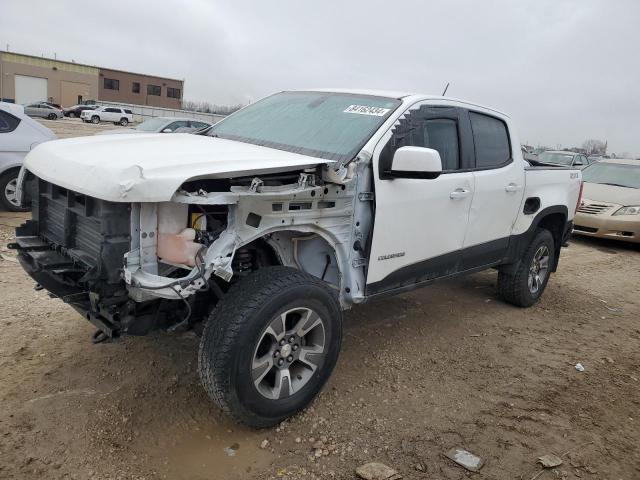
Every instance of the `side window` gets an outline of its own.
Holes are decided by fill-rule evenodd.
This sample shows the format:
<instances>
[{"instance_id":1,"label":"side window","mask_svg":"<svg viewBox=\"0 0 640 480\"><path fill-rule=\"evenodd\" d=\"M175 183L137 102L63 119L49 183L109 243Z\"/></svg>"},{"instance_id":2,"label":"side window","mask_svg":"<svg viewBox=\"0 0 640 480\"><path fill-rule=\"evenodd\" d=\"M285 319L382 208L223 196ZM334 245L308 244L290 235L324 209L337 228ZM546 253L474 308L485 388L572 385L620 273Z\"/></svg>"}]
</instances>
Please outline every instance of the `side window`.
<instances>
[{"instance_id":1,"label":"side window","mask_svg":"<svg viewBox=\"0 0 640 480\"><path fill-rule=\"evenodd\" d=\"M384 172L390 170L394 153L399 148L406 146L415 146L435 149L439 152L442 162L443 171L454 171L460 169L460 152L458 122L453 118L438 118L438 113L433 113L433 107L422 107L405 115L393 129L392 136L381 152L379 167L384 179ZM426 113L428 108L432 110ZM448 113L443 110L443 114Z\"/></svg>"},{"instance_id":2,"label":"side window","mask_svg":"<svg viewBox=\"0 0 640 480\"><path fill-rule=\"evenodd\" d=\"M119 80L117 79L110 79L105 77L103 83L104 89L117 90L119 90Z\"/></svg>"},{"instance_id":3,"label":"side window","mask_svg":"<svg viewBox=\"0 0 640 480\"><path fill-rule=\"evenodd\" d=\"M114 108L107 108L106 107L105 112L112 113L121 113L120 109Z\"/></svg>"},{"instance_id":4,"label":"side window","mask_svg":"<svg viewBox=\"0 0 640 480\"><path fill-rule=\"evenodd\" d=\"M456 170L460 168L459 154L458 133L457 125L455 121L450 119L426 119L423 124L424 146L439 151L441 159L443 171Z\"/></svg>"},{"instance_id":5,"label":"side window","mask_svg":"<svg viewBox=\"0 0 640 480\"><path fill-rule=\"evenodd\" d=\"M132 110L126 109L123 111L127 114L133 114Z\"/></svg>"},{"instance_id":6,"label":"side window","mask_svg":"<svg viewBox=\"0 0 640 480\"><path fill-rule=\"evenodd\" d=\"M9 133L16 129L21 120L1 110L0 111L0 134L5 133Z\"/></svg>"},{"instance_id":7,"label":"side window","mask_svg":"<svg viewBox=\"0 0 640 480\"><path fill-rule=\"evenodd\" d=\"M496 118L475 112L469 112L469 114L475 147L476 159L476 168L495 168L506 164L511 158L511 153L507 128L504 122Z\"/></svg>"},{"instance_id":8,"label":"side window","mask_svg":"<svg viewBox=\"0 0 640 480\"><path fill-rule=\"evenodd\" d=\"M177 129L186 127L190 126L188 121L177 121L172 123L165 128L170 128L172 132L175 132Z\"/></svg>"}]
</instances>

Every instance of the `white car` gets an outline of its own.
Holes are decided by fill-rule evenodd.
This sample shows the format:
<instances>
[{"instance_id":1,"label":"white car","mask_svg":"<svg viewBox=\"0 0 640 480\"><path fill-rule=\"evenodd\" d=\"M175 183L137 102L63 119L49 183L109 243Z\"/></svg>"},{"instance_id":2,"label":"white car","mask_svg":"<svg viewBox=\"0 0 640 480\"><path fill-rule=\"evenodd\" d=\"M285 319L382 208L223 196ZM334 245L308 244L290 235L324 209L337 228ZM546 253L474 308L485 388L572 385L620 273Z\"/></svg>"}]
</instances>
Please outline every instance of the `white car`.
<instances>
[{"instance_id":1,"label":"white car","mask_svg":"<svg viewBox=\"0 0 640 480\"><path fill-rule=\"evenodd\" d=\"M44 126L39 122L31 118L24 113L24 107L12 103L0 102L0 208L11 211L22 211L16 196L17 178L25 156L33 148L40 143L57 138L49 128Z\"/></svg>"},{"instance_id":2,"label":"white car","mask_svg":"<svg viewBox=\"0 0 640 480\"><path fill-rule=\"evenodd\" d=\"M155 328L183 329L205 321L198 358L201 381L212 399L235 419L258 428L276 424L304 408L322 388L336 364L341 345L343 309L403 292L437 281L492 268L497 270L497 292L505 301L525 308L540 300L569 236L582 185L579 169L531 167L524 161L512 119L494 109L444 97L375 91L325 90L282 92L245 107L214 125L205 135L151 135L72 138L44 144L30 153L23 168L24 192L33 204L33 219L16 229L16 241L9 246L19 251L20 263L35 281L72 306L97 327L95 342L126 334L143 334Z\"/></svg>"},{"instance_id":3,"label":"white car","mask_svg":"<svg viewBox=\"0 0 640 480\"><path fill-rule=\"evenodd\" d=\"M133 115L131 110L118 107L102 106L92 110L85 110L81 112L80 117L84 122L89 122L97 124L103 121L106 122L111 122L115 124L125 126L132 122L133 122Z\"/></svg>"},{"instance_id":4,"label":"white car","mask_svg":"<svg viewBox=\"0 0 640 480\"><path fill-rule=\"evenodd\" d=\"M137 125L135 128L121 129L114 129L102 131L95 134L99 135L128 134L147 133L190 133L210 127L211 123L206 122L189 118L169 117L152 117Z\"/></svg>"}]
</instances>

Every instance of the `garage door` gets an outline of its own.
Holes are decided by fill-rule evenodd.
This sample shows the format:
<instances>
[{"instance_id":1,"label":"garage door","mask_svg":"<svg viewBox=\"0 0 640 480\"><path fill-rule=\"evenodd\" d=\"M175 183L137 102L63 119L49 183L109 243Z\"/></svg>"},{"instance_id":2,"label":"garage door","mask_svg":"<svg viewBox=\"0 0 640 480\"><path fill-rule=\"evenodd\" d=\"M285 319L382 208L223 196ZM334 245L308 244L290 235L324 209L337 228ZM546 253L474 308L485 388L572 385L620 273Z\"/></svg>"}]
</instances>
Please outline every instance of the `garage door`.
<instances>
[{"instance_id":1,"label":"garage door","mask_svg":"<svg viewBox=\"0 0 640 480\"><path fill-rule=\"evenodd\" d=\"M19 75L15 75L15 102L19 104L26 104L41 101L47 101L47 79L43 78Z\"/></svg>"}]
</instances>

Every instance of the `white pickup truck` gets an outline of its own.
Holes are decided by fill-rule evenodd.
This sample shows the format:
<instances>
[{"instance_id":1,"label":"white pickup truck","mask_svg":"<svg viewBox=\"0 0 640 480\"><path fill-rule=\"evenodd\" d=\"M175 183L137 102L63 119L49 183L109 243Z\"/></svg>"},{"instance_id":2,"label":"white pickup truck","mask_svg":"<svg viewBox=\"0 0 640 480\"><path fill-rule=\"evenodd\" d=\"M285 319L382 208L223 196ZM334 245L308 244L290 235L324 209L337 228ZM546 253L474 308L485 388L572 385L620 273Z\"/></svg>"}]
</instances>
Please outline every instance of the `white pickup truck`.
<instances>
[{"instance_id":1,"label":"white pickup truck","mask_svg":"<svg viewBox=\"0 0 640 480\"><path fill-rule=\"evenodd\" d=\"M97 124L103 121L107 122L111 122L117 125L126 126L133 121L133 114L131 110L118 107L101 106L93 110L83 110L80 115L83 122L89 122Z\"/></svg>"},{"instance_id":2,"label":"white pickup truck","mask_svg":"<svg viewBox=\"0 0 640 480\"><path fill-rule=\"evenodd\" d=\"M490 268L497 269L497 293L508 302L525 307L537 302L558 265L560 248L567 242L582 188L580 170L531 167L524 161L512 121L503 113L471 103L441 97L384 92L343 90L281 92L232 114L201 135L177 134L72 138L43 144L28 154L20 179L22 200L32 205L33 218L17 229L16 248L22 265L38 284L75 308L97 327L95 342L124 334L143 334L154 328L191 328L204 321L199 354L199 370L204 387L217 404L240 421L253 426L273 425L308 405L332 373L340 349L344 309L445 279Z\"/></svg>"}]
</instances>

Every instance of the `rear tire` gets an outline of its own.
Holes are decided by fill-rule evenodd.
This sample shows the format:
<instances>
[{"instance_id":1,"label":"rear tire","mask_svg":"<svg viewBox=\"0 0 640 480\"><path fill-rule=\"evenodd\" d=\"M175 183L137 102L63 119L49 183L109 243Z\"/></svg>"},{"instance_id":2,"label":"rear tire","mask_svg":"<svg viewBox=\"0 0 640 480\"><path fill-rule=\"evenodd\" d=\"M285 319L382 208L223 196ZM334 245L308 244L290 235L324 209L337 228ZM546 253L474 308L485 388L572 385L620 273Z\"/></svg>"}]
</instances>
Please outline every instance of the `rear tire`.
<instances>
[{"instance_id":1,"label":"rear tire","mask_svg":"<svg viewBox=\"0 0 640 480\"><path fill-rule=\"evenodd\" d=\"M23 208L18 205L15 195L19 170L11 170L0 175L0 205L4 211L18 212L27 211L29 208Z\"/></svg>"},{"instance_id":2,"label":"rear tire","mask_svg":"<svg viewBox=\"0 0 640 480\"><path fill-rule=\"evenodd\" d=\"M219 407L239 422L258 428L272 426L303 409L315 398L331 374L338 358L342 334L342 312L335 292L324 282L306 273L288 267L266 267L244 278L233 285L211 314L204 329L200 345L198 364L202 384L209 395Z\"/></svg>"},{"instance_id":3,"label":"rear tire","mask_svg":"<svg viewBox=\"0 0 640 480\"><path fill-rule=\"evenodd\" d=\"M539 228L536 233L531 243L525 252L515 273L509 273L499 270L497 288L499 296L507 302L520 307L529 307L536 303L544 291L547 284L555 262L555 244L553 236L548 230Z\"/></svg>"}]
</instances>

